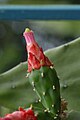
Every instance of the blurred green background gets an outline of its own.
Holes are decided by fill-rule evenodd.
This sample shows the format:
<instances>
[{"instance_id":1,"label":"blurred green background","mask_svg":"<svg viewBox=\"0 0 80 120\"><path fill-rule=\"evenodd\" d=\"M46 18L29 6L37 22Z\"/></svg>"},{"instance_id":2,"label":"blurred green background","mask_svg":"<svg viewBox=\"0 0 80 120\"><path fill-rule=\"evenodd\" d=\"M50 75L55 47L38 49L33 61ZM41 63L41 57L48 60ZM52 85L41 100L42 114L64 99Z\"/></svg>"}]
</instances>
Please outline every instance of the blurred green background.
<instances>
[{"instance_id":1,"label":"blurred green background","mask_svg":"<svg viewBox=\"0 0 80 120\"><path fill-rule=\"evenodd\" d=\"M23 33L25 29L25 27L29 27L30 28L34 31L35 35L35 37L40 46L42 46L44 50L58 46L65 43L73 40L74 39L79 37L80 35L80 21L33 21L29 20L21 21L7 21L3 20L5 21L0 21L0 73L2 73L12 68L21 62L26 61L27 59L26 47L24 38L23 37ZM80 1L70 0L0 0L0 5L14 4L17 5L24 5L22 4L29 5L27 4L31 5L49 4L80 4Z\"/></svg>"},{"instance_id":2,"label":"blurred green background","mask_svg":"<svg viewBox=\"0 0 80 120\"><path fill-rule=\"evenodd\" d=\"M80 4L80 1L78 0L0 0L1 4Z\"/></svg>"}]
</instances>

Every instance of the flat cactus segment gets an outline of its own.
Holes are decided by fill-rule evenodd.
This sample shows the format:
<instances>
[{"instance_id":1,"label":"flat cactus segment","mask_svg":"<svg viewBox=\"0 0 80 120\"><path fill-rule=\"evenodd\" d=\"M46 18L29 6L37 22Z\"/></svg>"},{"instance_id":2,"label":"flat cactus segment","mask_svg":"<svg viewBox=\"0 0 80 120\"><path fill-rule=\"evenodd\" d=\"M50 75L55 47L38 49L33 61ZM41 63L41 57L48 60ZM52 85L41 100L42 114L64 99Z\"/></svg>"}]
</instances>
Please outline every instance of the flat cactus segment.
<instances>
[{"instance_id":1,"label":"flat cactus segment","mask_svg":"<svg viewBox=\"0 0 80 120\"><path fill-rule=\"evenodd\" d=\"M56 72L54 68L47 67L43 66L45 67L42 67L38 70L34 70L30 73L29 78L29 80L36 92L37 92L38 96L42 103L45 108L44 112L48 112L53 114L54 118L55 117L57 113L59 116L60 108L61 105L60 104L61 99L60 101L60 89L59 80L57 76Z\"/></svg>"},{"instance_id":2,"label":"flat cactus segment","mask_svg":"<svg viewBox=\"0 0 80 120\"><path fill-rule=\"evenodd\" d=\"M55 67L60 78L61 89L61 93L62 97L66 99L67 102L68 100L68 110L76 110L80 111L80 91L79 93L80 89L80 38L77 39L69 43L63 45L56 48L51 49L46 51L45 53L50 59L50 60L54 61Z\"/></svg>"},{"instance_id":3,"label":"flat cactus segment","mask_svg":"<svg viewBox=\"0 0 80 120\"><path fill-rule=\"evenodd\" d=\"M26 78L26 73L27 69L26 67L27 63L25 62L23 63L21 63L12 69L0 75L0 106L2 106L12 109L16 109L20 106L24 107L26 104L26 106L30 106L30 104L34 102L36 98L36 95L35 95L29 82L28 83L28 78ZM31 94L28 94L29 93Z\"/></svg>"}]
</instances>

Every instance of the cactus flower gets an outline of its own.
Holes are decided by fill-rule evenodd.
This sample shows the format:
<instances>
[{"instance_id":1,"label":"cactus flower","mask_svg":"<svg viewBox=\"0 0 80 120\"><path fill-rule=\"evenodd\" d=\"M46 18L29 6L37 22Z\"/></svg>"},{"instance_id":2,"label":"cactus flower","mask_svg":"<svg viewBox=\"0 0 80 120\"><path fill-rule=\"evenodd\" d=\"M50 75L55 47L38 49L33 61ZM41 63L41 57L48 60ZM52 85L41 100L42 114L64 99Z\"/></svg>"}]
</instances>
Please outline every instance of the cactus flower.
<instances>
[{"instance_id":1,"label":"cactus flower","mask_svg":"<svg viewBox=\"0 0 80 120\"><path fill-rule=\"evenodd\" d=\"M42 66L53 66L53 65L50 61L44 54L42 48L40 48L35 40L33 31L28 29L27 27L25 31L23 34L25 38L27 45L28 59L28 72L30 72L34 69L38 69Z\"/></svg>"},{"instance_id":2,"label":"cactus flower","mask_svg":"<svg viewBox=\"0 0 80 120\"><path fill-rule=\"evenodd\" d=\"M27 110L22 109L24 108L19 108L19 111L16 111L10 114L8 114L4 117L0 118L0 120L37 120L37 118L34 113L32 109L31 108Z\"/></svg>"}]
</instances>

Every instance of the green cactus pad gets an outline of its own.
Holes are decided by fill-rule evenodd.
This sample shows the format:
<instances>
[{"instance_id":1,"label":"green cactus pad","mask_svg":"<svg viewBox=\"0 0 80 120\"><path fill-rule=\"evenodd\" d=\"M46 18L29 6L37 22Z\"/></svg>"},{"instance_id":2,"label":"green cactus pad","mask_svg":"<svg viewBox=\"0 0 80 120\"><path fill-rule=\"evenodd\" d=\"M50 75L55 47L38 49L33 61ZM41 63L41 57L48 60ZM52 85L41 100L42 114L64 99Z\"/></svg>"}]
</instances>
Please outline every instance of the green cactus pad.
<instances>
[{"instance_id":1,"label":"green cactus pad","mask_svg":"<svg viewBox=\"0 0 80 120\"><path fill-rule=\"evenodd\" d=\"M60 78L61 94L62 97L65 98L68 103L68 109L69 111L72 110L80 111L80 91L79 93L80 89L80 54L79 56L80 52L80 38L77 39L73 41L63 45L56 48L51 49L46 51L45 54L52 60L50 61L54 61L55 67L56 70Z\"/></svg>"},{"instance_id":2,"label":"green cactus pad","mask_svg":"<svg viewBox=\"0 0 80 120\"><path fill-rule=\"evenodd\" d=\"M61 104L60 106L61 101L60 96L60 89L59 80L56 73L55 69L52 67L51 68L49 67L43 66L45 67L42 67L38 70L34 70L30 73L29 78L29 80L33 87L33 91L34 90L37 92L39 99L43 105L45 107L44 112L48 112L52 114L54 118L57 118L60 112L60 108Z\"/></svg>"}]
</instances>

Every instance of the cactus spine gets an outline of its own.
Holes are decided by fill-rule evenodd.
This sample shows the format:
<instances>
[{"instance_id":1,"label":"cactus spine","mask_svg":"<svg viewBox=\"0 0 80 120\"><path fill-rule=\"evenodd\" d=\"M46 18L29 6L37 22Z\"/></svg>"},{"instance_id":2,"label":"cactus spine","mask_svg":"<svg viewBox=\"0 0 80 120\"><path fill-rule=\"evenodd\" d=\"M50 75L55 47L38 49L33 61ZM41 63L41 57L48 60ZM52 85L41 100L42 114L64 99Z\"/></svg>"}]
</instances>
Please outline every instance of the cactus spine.
<instances>
[{"instance_id":1,"label":"cactus spine","mask_svg":"<svg viewBox=\"0 0 80 120\"><path fill-rule=\"evenodd\" d=\"M49 60L44 54L43 51L38 45L35 40L33 35L33 31L28 30L30 29L25 29L27 30L24 32L24 36L26 40L27 44L28 58L28 72L30 73L29 76L29 81L33 87L33 90L36 91L36 92L39 97L39 102L43 102L42 103L45 108L44 112L47 112L51 114L53 118L53 120L57 119L57 120L61 119L59 117L61 106L60 91L60 87L59 80L57 76L57 74L54 68L52 63Z\"/></svg>"}]
</instances>

